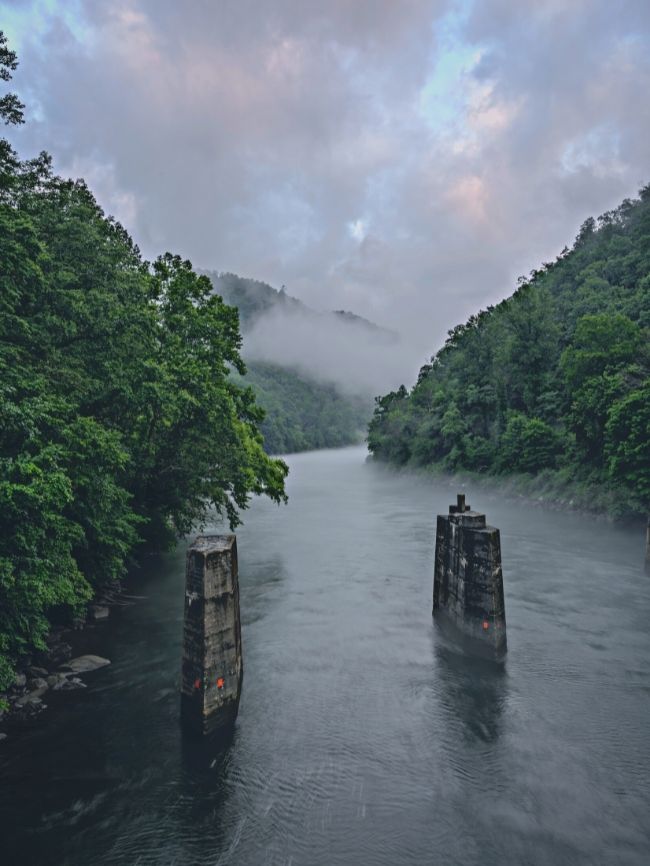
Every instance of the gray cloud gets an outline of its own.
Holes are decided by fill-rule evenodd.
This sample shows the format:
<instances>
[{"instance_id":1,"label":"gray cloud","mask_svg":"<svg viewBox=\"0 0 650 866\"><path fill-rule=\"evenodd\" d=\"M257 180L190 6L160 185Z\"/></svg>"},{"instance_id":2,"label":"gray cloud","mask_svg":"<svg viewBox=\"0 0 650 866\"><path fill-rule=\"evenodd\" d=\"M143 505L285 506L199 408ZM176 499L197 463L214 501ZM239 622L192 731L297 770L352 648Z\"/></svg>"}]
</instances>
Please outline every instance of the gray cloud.
<instances>
[{"instance_id":1,"label":"gray cloud","mask_svg":"<svg viewBox=\"0 0 650 866\"><path fill-rule=\"evenodd\" d=\"M197 266L232 271L280 285L318 309L347 308L407 335L402 368L406 379L441 342L447 329L477 309L511 293L516 276L553 257L573 237L584 218L614 206L649 180L650 102L650 5L644 0L612 4L606 0L521 0L482 0L473 4L439 0L334 0L322 5L299 0L196 2L183 4L169 0L80 1L79 28L70 26L70 16L52 14L44 31L23 41L17 87L37 114L13 138L25 155L43 147L51 151L61 172L86 176L107 210L123 220L149 257L167 248L188 256Z\"/></svg>"}]
</instances>

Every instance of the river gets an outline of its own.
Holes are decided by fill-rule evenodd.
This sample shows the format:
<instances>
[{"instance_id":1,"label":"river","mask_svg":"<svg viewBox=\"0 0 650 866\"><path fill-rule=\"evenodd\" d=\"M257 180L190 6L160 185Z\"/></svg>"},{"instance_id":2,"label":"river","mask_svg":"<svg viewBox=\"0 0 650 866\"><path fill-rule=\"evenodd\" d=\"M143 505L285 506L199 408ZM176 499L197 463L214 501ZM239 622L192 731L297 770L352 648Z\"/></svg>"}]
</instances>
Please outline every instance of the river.
<instances>
[{"instance_id":1,"label":"river","mask_svg":"<svg viewBox=\"0 0 650 866\"><path fill-rule=\"evenodd\" d=\"M178 688L183 605L184 549L148 562L131 588L146 598L83 635L88 650L110 657L111 666L86 676L86 691L46 696L49 707L34 730L11 737L0 745L2 832L0 861L7 866L196 866L200 864L323 866L423 864L554 864L648 864L650 855L650 579L643 571L643 532L568 513L548 511L480 491L467 490L468 500L501 529L509 650L503 666L470 657L431 618L435 513L446 512L457 491L444 483L395 473L367 463L361 447L291 456L288 507L255 500L238 532L244 661L243 693L234 738L224 748L187 746L180 737Z\"/></svg>"}]
</instances>

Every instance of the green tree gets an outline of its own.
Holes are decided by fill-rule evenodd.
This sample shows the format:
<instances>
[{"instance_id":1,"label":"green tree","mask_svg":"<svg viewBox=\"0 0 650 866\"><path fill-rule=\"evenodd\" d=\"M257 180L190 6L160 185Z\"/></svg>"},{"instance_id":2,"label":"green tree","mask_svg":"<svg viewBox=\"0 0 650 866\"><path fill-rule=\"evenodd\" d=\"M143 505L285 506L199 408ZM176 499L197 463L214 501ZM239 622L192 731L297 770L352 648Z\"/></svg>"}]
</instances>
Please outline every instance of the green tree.
<instances>
[{"instance_id":1,"label":"green tree","mask_svg":"<svg viewBox=\"0 0 650 866\"><path fill-rule=\"evenodd\" d=\"M606 428L605 451L608 462L608 469L611 478L624 480L641 503L650 503L650 382L646 381L642 387L629 393L621 400L613 404L610 410Z\"/></svg>"},{"instance_id":2,"label":"green tree","mask_svg":"<svg viewBox=\"0 0 650 866\"><path fill-rule=\"evenodd\" d=\"M255 403L253 392L232 382L231 369L243 374L246 370L241 358L237 311L213 293L209 279L195 275L189 262L168 254L155 261L150 289L156 315L156 344L153 362L155 374L147 388L149 397L133 431L132 450L137 471L134 481L135 509L146 517L156 536L186 534L194 523L204 520L210 507L225 514L233 527L239 522L238 509L245 508L252 493L264 494L278 502L284 498L283 481L288 469L282 461L272 460L265 454L259 426L264 414Z\"/></svg>"},{"instance_id":3,"label":"green tree","mask_svg":"<svg viewBox=\"0 0 650 866\"><path fill-rule=\"evenodd\" d=\"M570 345L562 354L560 365L569 387L573 390L579 389L586 380L602 375L607 372L613 372L635 361L642 343L642 333L640 328L625 315L596 314L583 316L577 323Z\"/></svg>"},{"instance_id":4,"label":"green tree","mask_svg":"<svg viewBox=\"0 0 650 866\"><path fill-rule=\"evenodd\" d=\"M4 138L0 144L0 689L10 681L16 658L42 646L52 615L80 612L97 588L123 575L128 559L142 542L162 548L204 521L212 508L236 525L252 494L262 494L283 502L286 465L265 455L259 425L263 416L250 390L235 383L232 373L244 374L237 312L212 293L210 282L194 273L190 263L167 253L150 266L121 225L104 215L85 183L55 177L47 154L22 163ZM0 35L0 79L7 80L17 61ZM18 99L0 100L0 114L7 123L21 122Z\"/></svg>"},{"instance_id":5,"label":"green tree","mask_svg":"<svg viewBox=\"0 0 650 866\"><path fill-rule=\"evenodd\" d=\"M583 449L589 461L600 466L604 461L604 449L605 427L609 411L614 402L626 392L626 375L633 374L638 361L643 339L641 328L621 313L613 316L599 314L585 316L579 319L571 342L560 358L560 367L564 375L572 401L568 416L569 423L575 434L578 447Z\"/></svg>"},{"instance_id":6,"label":"green tree","mask_svg":"<svg viewBox=\"0 0 650 866\"><path fill-rule=\"evenodd\" d=\"M405 386L401 385L397 390L382 397L376 398L374 413L369 425L368 440L368 448L382 459L399 464L406 463L411 455L410 437L413 430L408 426L409 420L407 411L408 395Z\"/></svg>"},{"instance_id":7,"label":"green tree","mask_svg":"<svg viewBox=\"0 0 650 866\"><path fill-rule=\"evenodd\" d=\"M550 426L538 418L529 418L520 413L513 412L510 416L501 438L499 452L499 465L502 471L517 471L535 473L543 469L554 467L561 448L558 436Z\"/></svg>"},{"instance_id":8,"label":"green tree","mask_svg":"<svg viewBox=\"0 0 650 866\"><path fill-rule=\"evenodd\" d=\"M23 112L24 106L15 94L9 93L0 97L0 116L5 124L19 124L23 122ZM7 40L5 34L0 30L0 81L7 81L11 80L12 72L16 70L18 62L16 53L10 50L7 44Z\"/></svg>"}]
</instances>

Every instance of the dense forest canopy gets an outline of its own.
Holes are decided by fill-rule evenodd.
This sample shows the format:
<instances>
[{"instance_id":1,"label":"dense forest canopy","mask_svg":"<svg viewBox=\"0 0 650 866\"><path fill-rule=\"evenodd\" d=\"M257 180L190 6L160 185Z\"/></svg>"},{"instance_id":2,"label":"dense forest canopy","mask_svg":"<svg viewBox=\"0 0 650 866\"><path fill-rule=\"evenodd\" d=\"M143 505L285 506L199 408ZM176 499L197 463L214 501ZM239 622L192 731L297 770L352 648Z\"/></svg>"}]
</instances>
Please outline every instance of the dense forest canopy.
<instances>
[{"instance_id":1,"label":"dense forest canopy","mask_svg":"<svg viewBox=\"0 0 650 866\"><path fill-rule=\"evenodd\" d=\"M0 689L11 681L16 658L42 646L53 614L80 611L98 587L122 575L131 553L144 544L154 549L167 546L215 509L235 525L252 494L265 494L278 502L283 500L286 465L265 455L259 425L263 416L252 391L232 378L244 373L237 311L214 293L208 278L195 274L190 263L168 253L152 264L144 261L125 229L101 210L84 181L65 180L53 174L48 154L22 162L5 139L0 139ZM5 123L22 123L22 104L11 94L0 98L0 116ZM17 61L0 32L0 77L7 82Z\"/></svg>"},{"instance_id":2,"label":"dense forest canopy","mask_svg":"<svg viewBox=\"0 0 650 866\"><path fill-rule=\"evenodd\" d=\"M378 399L369 430L369 447L375 458L399 465L434 466L487 473L557 473L558 477L581 480L617 493L617 510L641 513L650 509L650 187L645 187L636 201L626 200L617 209L584 223L571 250L566 248L554 263L546 264L523 280L510 298L475 315L449 332L445 345L421 370L411 391L403 387Z\"/></svg>"}]
</instances>

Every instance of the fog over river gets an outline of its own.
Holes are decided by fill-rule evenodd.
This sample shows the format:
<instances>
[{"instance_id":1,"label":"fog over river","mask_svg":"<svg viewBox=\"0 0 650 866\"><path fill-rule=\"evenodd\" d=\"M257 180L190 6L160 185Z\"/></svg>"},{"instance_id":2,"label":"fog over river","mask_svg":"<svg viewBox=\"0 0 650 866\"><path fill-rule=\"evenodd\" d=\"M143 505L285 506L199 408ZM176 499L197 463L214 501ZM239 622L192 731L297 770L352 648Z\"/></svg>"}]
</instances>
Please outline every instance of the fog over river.
<instances>
[{"instance_id":1,"label":"fog over river","mask_svg":"<svg viewBox=\"0 0 650 866\"><path fill-rule=\"evenodd\" d=\"M431 618L436 513L446 511L457 490L437 481L400 474L366 463L362 447L290 456L289 506L254 501L238 534L245 674L239 715L233 740L222 750L183 746L178 723L185 548L147 563L131 590L147 597L81 637L80 648L108 656L113 664L86 677L87 691L45 696L49 707L32 732L13 735L0 746L2 862L8 866L188 866L225 864L315 866L426 864L554 864L648 864L650 858L650 577L643 573L643 530L610 525L581 515L544 510L479 490L466 489L469 503L501 529L509 652L503 666L469 657Z\"/></svg>"}]
</instances>

